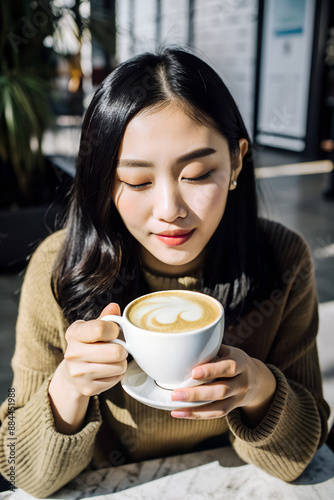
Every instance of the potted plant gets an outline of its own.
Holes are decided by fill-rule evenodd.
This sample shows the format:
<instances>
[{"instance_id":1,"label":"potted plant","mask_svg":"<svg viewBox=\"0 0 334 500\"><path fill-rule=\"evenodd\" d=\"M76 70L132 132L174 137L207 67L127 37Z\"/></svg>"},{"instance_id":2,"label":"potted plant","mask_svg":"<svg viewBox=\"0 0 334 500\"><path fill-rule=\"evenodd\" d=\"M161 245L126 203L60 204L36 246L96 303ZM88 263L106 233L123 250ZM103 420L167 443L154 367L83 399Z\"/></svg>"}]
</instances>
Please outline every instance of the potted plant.
<instances>
[{"instance_id":1,"label":"potted plant","mask_svg":"<svg viewBox=\"0 0 334 500\"><path fill-rule=\"evenodd\" d=\"M45 131L54 125L56 102L54 84L57 64L60 57L67 58L68 54L57 53L53 41L62 36L61 25L65 16L71 15L73 19L73 31L80 41L82 33L79 11L81 0L75 0L72 10L63 2L56 3L50 0L14 0L0 3L0 51L2 55L0 65L0 272L22 269L26 265L26 261L41 240L54 229L54 223L59 211L63 211L63 198L71 179L56 167L52 159L43 155L42 142Z\"/></svg>"},{"instance_id":2,"label":"potted plant","mask_svg":"<svg viewBox=\"0 0 334 500\"><path fill-rule=\"evenodd\" d=\"M45 131L54 124L55 100L49 97L56 94L53 89L53 84L59 57L69 58L69 53L60 54L62 34L62 19L71 15L73 35L77 37L79 50L84 36L92 36L103 43L109 57L113 61L115 34L114 23L114 0L110 2L113 8L108 10L109 16L97 9L91 15L83 14L82 4L88 5L87 0L75 0L70 8L66 2L54 2L50 0L13 0L0 3L0 51L2 55L0 65L0 272L9 271L24 267L29 256L41 240L53 229L54 219L63 206L55 203L60 186L65 186L62 192L66 192L70 179L54 165L50 158L45 157L42 150L42 142Z\"/></svg>"},{"instance_id":3,"label":"potted plant","mask_svg":"<svg viewBox=\"0 0 334 500\"><path fill-rule=\"evenodd\" d=\"M53 197L52 176L42 152L42 140L44 132L51 122L51 112L49 96L49 86L53 76L52 51L43 46L43 41L48 36L52 36L54 19L50 8L50 2L30 2L14 0L0 3L0 53L2 54L0 66L0 230L1 251L0 269L4 271L13 269L23 262L29 250L27 245L34 240L41 230L40 224L45 211L45 205ZM25 243L19 238L30 232L29 240Z\"/></svg>"}]
</instances>

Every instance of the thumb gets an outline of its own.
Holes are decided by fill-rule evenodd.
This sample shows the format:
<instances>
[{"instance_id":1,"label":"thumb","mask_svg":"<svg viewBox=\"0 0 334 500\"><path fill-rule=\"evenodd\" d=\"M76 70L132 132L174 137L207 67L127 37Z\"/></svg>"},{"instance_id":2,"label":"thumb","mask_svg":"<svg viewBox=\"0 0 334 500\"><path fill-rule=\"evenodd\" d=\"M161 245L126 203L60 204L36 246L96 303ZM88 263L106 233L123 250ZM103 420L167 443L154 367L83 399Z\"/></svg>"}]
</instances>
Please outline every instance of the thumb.
<instances>
[{"instance_id":1,"label":"thumb","mask_svg":"<svg viewBox=\"0 0 334 500\"><path fill-rule=\"evenodd\" d=\"M103 309L98 319L100 319L105 316L111 314L121 316L121 312L120 307L117 303L110 303Z\"/></svg>"}]
</instances>

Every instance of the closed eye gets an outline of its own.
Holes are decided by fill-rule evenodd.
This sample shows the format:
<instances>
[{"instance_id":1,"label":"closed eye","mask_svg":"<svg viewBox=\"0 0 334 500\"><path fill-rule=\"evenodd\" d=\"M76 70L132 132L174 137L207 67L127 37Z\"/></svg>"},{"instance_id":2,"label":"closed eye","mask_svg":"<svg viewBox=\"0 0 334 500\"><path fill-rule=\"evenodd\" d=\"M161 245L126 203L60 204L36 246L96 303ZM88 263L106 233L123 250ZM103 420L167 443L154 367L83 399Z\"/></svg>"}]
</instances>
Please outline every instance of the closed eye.
<instances>
[{"instance_id":1,"label":"closed eye","mask_svg":"<svg viewBox=\"0 0 334 500\"><path fill-rule=\"evenodd\" d=\"M149 182L140 184L135 185L137 184L132 184L122 181L125 185L132 189L140 189L148 186L152 183Z\"/></svg>"},{"instance_id":2,"label":"closed eye","mask_svg":"<svg viewBox=\"0 0 334 500\"><path fill-rule=\"evenodd\" d=\"M199 182L207 179L211 176L213 171L212 170L201 176L193 178L188 178L184 177L182 178L188 182Z\"/></svg>"},{"instance_id":3,"label":"closed eye","mask_svg":"<svg viewBox=\"0 0 334 500\"><path fill-rule=\"evenodd\" d=\"M199 182L203 181L207 179L211 176L213 171L212 170L198 177L192 178L183 177L183 181L184 180L188 182ZM138 190L142 189L151 185L151 182L144 183L138 184L133 184L123 181L122 182L131 189Z\"/></svg>"}]
</instances>

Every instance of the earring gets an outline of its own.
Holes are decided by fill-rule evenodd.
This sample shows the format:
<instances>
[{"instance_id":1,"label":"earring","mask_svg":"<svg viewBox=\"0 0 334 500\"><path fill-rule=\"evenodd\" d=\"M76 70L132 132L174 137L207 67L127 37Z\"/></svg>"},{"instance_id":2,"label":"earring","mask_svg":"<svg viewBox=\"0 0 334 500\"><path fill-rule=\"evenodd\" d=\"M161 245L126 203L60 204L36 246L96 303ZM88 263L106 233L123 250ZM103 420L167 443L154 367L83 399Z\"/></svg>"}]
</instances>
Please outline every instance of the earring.
<instances>
[{"instance_id":1,"label":"earring","mask_svg":"<svg viewBox=\"0 0 334 500\"><path fill-rule=\"evenodd\" d=\"M234 186L237 186L237 181L235 180L233 180L231 184Z\"/></svg>"}]
</instances>

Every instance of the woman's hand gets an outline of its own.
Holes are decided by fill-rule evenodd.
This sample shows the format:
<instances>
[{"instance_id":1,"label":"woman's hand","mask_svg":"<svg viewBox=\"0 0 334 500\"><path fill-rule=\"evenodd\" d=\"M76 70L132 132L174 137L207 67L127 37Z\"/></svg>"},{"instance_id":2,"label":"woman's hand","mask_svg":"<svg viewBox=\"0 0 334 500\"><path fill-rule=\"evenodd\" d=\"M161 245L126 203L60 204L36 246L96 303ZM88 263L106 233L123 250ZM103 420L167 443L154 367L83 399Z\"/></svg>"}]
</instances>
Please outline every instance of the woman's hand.
<instances>
[{"instance_id":1,"label":"woman's hand","mask_svg":"<svg viewBox=\"0 0 334 500\"><path fill-rule=\"evenodd\" d=\"M109 343L119 336L119 327L116 323L101 321L101 317L110 314L120 315L120 310L118 304L109 304L102 312L98 319L89 321L76 321L68 329L66 333L67 347L63 360L58 366L49 385L49 396L56 427L59 433L72 434L78 432L83 426L89 402L91 396L99 394L111 388L120 381L127 368L127 363L126 359L128 354L125 348L118 344Z\"/></svg>"},{"instance_id":2,"label":"woman's hand","mask_svg":"<svg viewBox=\"0 0 334 500\"><path fill-rule=\"evenodd\" d=\"M206 385L173 390L172 401L215 401L203 406L172 411L171 416L179 418L203 419L223 417L235 408L241 407L247 418L250 425L255 426L262 420L268 410L273 398L276 388L276 379L267 366L259 360L252 358L239 348L222 345L218 355L218 359L213 362L197 366L192 373L192 377ZM213 382L205 383L215 378Z\"/></svg>"},{"instance_id":3,"label":"woman's hand","mask_svg":"<svg viewBox=\"0 0 334 500\"><path fill-rule=\"evenodd\" d=\"M128 353L124 347L118 344L109 342L118 337L120 332L119 326L113 322L108 322L99 320L104 316L110 314L120 315L120 310L118 304L109 304L102 312L99 318L95 320L85 321L80 320L73 323L68 329L65 336L68 345L64 357L68 370L69 375L78 391L85 396L91 396L99 394L111 388L119 382L127 369L127 359Z\"/></svg>"}]
</instances>

